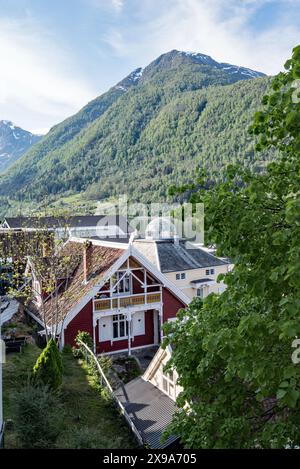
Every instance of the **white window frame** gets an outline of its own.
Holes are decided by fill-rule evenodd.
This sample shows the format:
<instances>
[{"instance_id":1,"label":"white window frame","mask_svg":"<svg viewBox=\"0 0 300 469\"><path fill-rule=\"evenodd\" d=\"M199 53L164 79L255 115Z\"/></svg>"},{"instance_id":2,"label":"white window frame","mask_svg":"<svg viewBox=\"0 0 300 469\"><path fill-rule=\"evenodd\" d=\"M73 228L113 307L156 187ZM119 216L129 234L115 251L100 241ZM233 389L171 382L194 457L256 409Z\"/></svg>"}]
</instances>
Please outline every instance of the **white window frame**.
<instances>
[{"instance_id":1,"label":"white window frame","mask_svg":"<svg viewBox=\"0 0 300 469\"><path fill-rule=\"evenodd\" d=\"M182 273L176 273L176 280L182 280L186 278L186 273L184 272L180 272Z\"/></svg>"},{"instance_id":2,"label":"white window frame","mask_svg":"<svg viewBox=\"0 0 300 469\"><path fill-rule=\"evenodd\" d=\"M128 272L128 274L123 271L117 271L116 274L116 281L117 285L115 291L113 291L112 296L124 296L131 295L132 293L132 277ZM125 281L127 281L128 279L128 291L124 291L124 290ZM123 276L125 277L121 279L121 280L119 279ZM122 287L122 288L119 287L123 286ZM123 290L123 291L119 291L122 290Z\"/></svg>"},{"instance_id":3,"label":"white window frame","mask_svg":"<svg viewBox=\"0 0 300 469\"><path fill-rule=\"evenodd\" d=\"M170 371L172 372L167 372L167 373L163 371L163 365L162 367L162 391L171 398L174 399L176 398L176 385L175 381L174 370ZM164 383L166 383L167 390L165 389L164 388ZM173 394L170 392L171 386L173 389ZM170 376L171 374L171 378Z\"/></svg>"},{"instance_id":4,"label":"white window frame","mask_svg":"<svg viewBox=\"0 0 300 469\"><path fill-rule=\"evenodd\" d=\"M117 314L112 316L112 341L116 341L128 339L128 322L126 318L123 314ZM120 336L120 324L123 323L124 323L124 331L125 335L124 336ZM114 337L114 324L117 324L118 336L116 337Z\"/></svg>"},{"instance_id":5,"label":"white window frame","mask_svg":"<svg viewBox=\"0 0 300 469\"><path fill-rule=\"evenodd\" d=\"M200 286L202 287L198 287L196 291L196 296L199 298L204 298L204 286ZM202 292L202 294L199 294L199 292Z\"/></svg>"}]
</instances>

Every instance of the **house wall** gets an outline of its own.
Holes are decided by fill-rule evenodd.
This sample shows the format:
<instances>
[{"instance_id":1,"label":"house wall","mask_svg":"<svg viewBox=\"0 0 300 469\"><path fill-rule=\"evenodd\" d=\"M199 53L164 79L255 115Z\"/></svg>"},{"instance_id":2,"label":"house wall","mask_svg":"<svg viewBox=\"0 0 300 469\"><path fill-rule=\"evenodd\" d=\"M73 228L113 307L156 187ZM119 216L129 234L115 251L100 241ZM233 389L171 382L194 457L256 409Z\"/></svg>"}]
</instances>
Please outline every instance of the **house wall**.
<instances>
[{"instance_id":1,"label":"house wall","mask_svg":"<svg viewBox=\"0 0 300 469\"><path fill-rule=\"evenodd\" d=\"M93 314L93 307L92 300L90 300L67 326L64 333L64 339L65 345L69 345L74 346L75 344L75 339L77 335L78 331L85 331L89 333L93 338L93 322L92 318Z\"/></svg>"},{"instance_id":2,"label":"house wall","mask_svg":"<svg viewBox=\"0 0 300 469\"><path fill-rule=\"evenodd\" d=\"M230 267L227 264L223 265L190 270L173 272L163 274L186 294L191 299L196 296L196 289L191 287L190 283L191 281L207 277L216 281L219 274L228 272L228 267ZM225 288L225 283L221 282L215 285L211 285L207 288L205 292L206 296L211 293L221 293ZM176 275L182 273L187 274L185 279L176 280ZM214 269L215 273L212 275L207 275L206 272L207 269Z\"/></svg>"},{"instance_id":3,"label":"house wall","mask_svg":"<svg viewBox=\"0 0 300 469\"><path fill-rule=\"evenodd\" d=\"M131 347L141 347L154 344L154 329L153 314L153 310L149 310L145 312L145 334L143 335L135 336L131 341ZM123 350L128 348L128 339L100 342L99 339L99 330L98 323L97 321L96 332L96 353L103 353L114 352L119 350Z\"/></svg>"},{"instance_id":4,"label":"house wall","mask_svg":"<svg viewBox=\"0 0 300 469\"><path fill-rule=\"evenodd\" d=\"M160 348L149 365L143 376L144 379L149 382L168 395L172 399L175 401L180 392L182 392L183 388L177 384L178 375L175 369L173 372L173 388L168 390L171 392L166 392L163 385L163 378L166 373L164 373L164 368L167 364L171 357L170 352L168 348L164 349Z\"/></svg>"},{"instance_id":5,"label":"house wall","mask_svg":"<svg viewBox=\"0 0 300 469\"><path fill-rule=\"evenodd\" d=\"M72 321L68 325L65 330L64 342L73 346L77 334L79 330L88 332L93 337L95 337L96 353L105 353L114 352L128 348L128 339L113 339L113 314L126 314L127 309L115 311L108 311L101 319L97 320L95 331L93 331L93 302L91 299L88 303ZM137 315L132 316L132 329L136 335L131 339L131 347L136 348L151 345L157 343L161 329L157 313L153 309L144 311L143 323ZM185 307L185 304L164 287L155 286L151 287L151 282L154 286L158 282L148 278L148 293L162 290L162 324L170 319L175 318L178 310ZM144 293L144 289L139 281L133 277L132 280L132 294L137 294ZM144 282L144 272L139 270L134 270L134 275ZM108 281L98 293L110 296L105 291L109 290L110 286ZM101 324L101 332L102 340L100 343L99 328ZM143 307L141 304L141 312Z\"/></svg>"},{"instance_id":6,"label":"house wall","mask_svg":"<svg viewBox=\"0 0 300 469\"><path fill-rule=\"evenodd\" d=\"M163 323L167 321L172 318L176 317L178 310L185 307L184 303L183 303L178 299L168 290L164 288L163 289L162 293L163 309Z\"/></svg>"}]
</instances>

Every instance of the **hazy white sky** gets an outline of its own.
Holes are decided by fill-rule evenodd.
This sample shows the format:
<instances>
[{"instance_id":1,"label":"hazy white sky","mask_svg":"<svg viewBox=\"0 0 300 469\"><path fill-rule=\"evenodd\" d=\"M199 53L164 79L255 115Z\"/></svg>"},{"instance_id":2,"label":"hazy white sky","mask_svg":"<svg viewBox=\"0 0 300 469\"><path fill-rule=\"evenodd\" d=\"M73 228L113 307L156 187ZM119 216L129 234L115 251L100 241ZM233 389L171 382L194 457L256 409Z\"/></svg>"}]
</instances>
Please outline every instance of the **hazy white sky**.
<instances>
[{"instance_id":1,"label":"hazy white sky","mask_svg":"<svg viewBox=\"0 0 300 469\"><path fill-rule=\"evenodd\" d=\"M91 99L102 93L136 68L145 65L162 53L175 49L205 53L218 60L244 66L272 74L279 72L295 45L300 44L300 0L50 0L0 0L0 119L12 120L16 125L35 132L45 132L52 126L77 111Z\"/></svg>"}]
</instances>

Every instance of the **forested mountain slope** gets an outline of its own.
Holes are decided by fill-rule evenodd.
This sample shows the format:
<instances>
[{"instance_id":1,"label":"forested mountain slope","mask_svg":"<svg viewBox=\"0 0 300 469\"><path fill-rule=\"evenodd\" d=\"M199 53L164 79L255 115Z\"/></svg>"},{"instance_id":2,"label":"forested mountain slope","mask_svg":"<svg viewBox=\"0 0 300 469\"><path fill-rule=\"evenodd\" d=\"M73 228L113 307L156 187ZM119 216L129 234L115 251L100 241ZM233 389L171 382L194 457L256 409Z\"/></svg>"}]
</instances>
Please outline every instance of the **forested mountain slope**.
<instances>
[{"instance_id":1,"label":"forested mountain slope","mask_svg":"<svg viewBox=\"0 0 300 469\"><path fill-rule=\"evenodd\" d=\"M48 197L55 199L81 192L85 198L100 199L127 193L130 198L141 201L160 200L164 198L169 185L187 182L197 167L205 168L211 175L216 171L221 178L226 163L240 161L249 166L260 165L255 159L252 138L248 135L247 128L268 86L269 78L250 70L216 62L208 56L173 51L158 58L143 70L138 69L117 85L85 107L76 115L53 128L45 138L15 164L0 180L0 191L2 212L7 199L30 200L36 203Z\"/></svg>"}]
</instances>

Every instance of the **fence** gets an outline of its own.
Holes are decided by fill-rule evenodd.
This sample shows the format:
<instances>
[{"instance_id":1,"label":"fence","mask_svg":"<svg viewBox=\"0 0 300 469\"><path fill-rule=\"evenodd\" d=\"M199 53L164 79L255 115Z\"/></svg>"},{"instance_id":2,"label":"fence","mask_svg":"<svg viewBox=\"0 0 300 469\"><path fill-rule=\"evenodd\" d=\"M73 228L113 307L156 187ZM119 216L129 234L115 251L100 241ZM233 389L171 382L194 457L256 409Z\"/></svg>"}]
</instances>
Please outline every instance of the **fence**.
<instances>
[{"instance_id":1,"label":"fence","mask_svg":"<svg viewBox=\"0 0 300 469\"><path fill-rule=\"evenodd\" d=\"M115 394L97 358L93 351L81 340L77 339L80 344L85 348L86 352L85 358L88 363L88 356L90 357L96 366L99 373L101 387L105 386L114 400L118 407L121 413L124 417L128 425L135 436L140 445L144 445L143 439L132 421L124 406L119 400Z\"/></svg>"}]
</instances>

